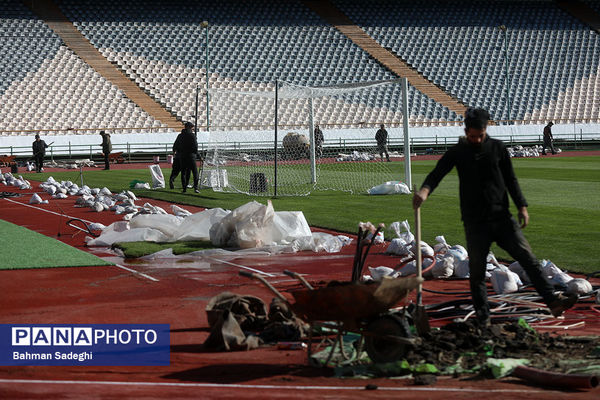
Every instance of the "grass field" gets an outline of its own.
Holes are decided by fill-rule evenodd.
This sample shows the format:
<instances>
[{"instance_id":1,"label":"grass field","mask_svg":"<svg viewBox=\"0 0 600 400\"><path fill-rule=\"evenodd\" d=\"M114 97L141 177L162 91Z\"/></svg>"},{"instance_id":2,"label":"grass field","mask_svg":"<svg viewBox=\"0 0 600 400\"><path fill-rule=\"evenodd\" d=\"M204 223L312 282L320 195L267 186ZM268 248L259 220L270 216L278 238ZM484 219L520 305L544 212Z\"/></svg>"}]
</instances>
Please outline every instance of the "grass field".
<instances>
[{"instance_id":1,"label":"grass field","mask_svg":"<svg viewBox=\"0 0 600 400\"><path fill-rule=\"evenodd\" d=\"M525 229L525 233L538 257L551 260L561 268L576 272L591 272L600 270L600 258L595 248L600 242L600 157L582 157L540 158L514 159L513 163L523 191L529 203L530 225ZM304 197L283 197L272 200L276 210L302 210L310 225L354 233L359 221L383 222L387 225L394 221L408 219L412 226L413 214L410 195L373 196L332 191L318 191ZM436 235L444 235L450 244L466 244L460 218L457 175L453 170L443 181L422 208L423 239L434 244ZM185 204L232 209L252 200L265 203L268 198L247 196L240 194L214 192L209 189L203 189L200 194L189 193L183 194L178 190L137 191L139 195ZM149 169L137 170L85 171L85 183L93 187L106 186L114 192L129 188L129 183L135 179L150 181ZM420 184L434 165L436 161L416 161L412 163L413 182ZM69 179L78 183L79 171L68 171L53 174L54 178L60 180ZM391 162L388 166L403 179L403 162ZM335 173L336 178L349 180L356 179L350 171ZM499 257L510 258L500 249L494 246L492 250ZM35 174L27 178L45 179L50 174ZM340 174L349 174L345 179ZM335 170L334 165L327 169ZM168 176L168 169L163 175Z\"/></svg>"},{"instance_id":2,"label":"grass field","mask_svg":"<svg viewBox=\"0 0 600 400\"><path fill-rule=\"evenodd\" d=\"M59 241L28 229L2 220L0 220L0 243L2 243L2 261L0 264L0 270L5 269L15 269L61 267L98 266L112 265L112 263L107 262L96 256L70 246ZM23 243L35 244L36 251L28 252L23 252Z\"/></svg>"}]
</instances>

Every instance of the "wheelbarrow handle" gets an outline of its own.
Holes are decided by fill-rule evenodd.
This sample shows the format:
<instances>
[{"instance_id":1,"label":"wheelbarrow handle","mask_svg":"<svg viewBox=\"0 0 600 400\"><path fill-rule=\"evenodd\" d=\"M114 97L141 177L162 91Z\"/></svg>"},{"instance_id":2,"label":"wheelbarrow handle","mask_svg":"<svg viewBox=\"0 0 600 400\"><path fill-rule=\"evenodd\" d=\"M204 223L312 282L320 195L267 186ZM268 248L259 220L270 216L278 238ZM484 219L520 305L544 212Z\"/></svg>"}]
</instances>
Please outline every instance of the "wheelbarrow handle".
<instances>
[{"instance_id":1,"label":"wheelbarrow handle","mask_svg":"<svg viewBox=\"0 0 600 400\"><path fill-rule=\"evenodd\" d=\"M256 273L251 272L242 270L238 272L239 275L245 277L258 280L262 283L277 297L284 302L288 303L288 300L276 289L262 276Z\"/></svg>"},{"instance_id":2,"label":"wheelbarrow handle","mask_svg":"<svg viewBox=\"0 0 600 400\"><path fill-rule=\"evenodd\" d=\"M312 284L311 286L301 275L295 272L287 270L284 270L283 272L284 274L296 279L298 279L304 286L310 290L313 290Z\"/></svg>"}]
</instances>

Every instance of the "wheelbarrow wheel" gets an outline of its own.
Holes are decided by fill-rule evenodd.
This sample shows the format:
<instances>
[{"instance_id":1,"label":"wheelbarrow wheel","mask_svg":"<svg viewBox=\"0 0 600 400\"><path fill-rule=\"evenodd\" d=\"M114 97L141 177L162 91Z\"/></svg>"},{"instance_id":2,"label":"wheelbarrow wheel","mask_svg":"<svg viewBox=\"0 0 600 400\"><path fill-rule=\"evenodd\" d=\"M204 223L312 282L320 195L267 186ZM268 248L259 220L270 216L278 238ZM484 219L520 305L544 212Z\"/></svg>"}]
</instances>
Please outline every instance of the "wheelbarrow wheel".
<instances>
[{"instance_id":1,"label":"wheelbarrow wheel","mask_svg":"<svg viewBox=\"0 0 600 400\"><path fill-rule=\"evenodd\" d=\"M405 338L409 338L411 335L409 327L404 319L391 315L387 315L374 320L369 323L366 329L365 336L365 348L367 353L373 362L378 363L383 363L396 361L404 357L407 351L407 344L394 340L393 336Z\"/></svg>"}]
</instances>

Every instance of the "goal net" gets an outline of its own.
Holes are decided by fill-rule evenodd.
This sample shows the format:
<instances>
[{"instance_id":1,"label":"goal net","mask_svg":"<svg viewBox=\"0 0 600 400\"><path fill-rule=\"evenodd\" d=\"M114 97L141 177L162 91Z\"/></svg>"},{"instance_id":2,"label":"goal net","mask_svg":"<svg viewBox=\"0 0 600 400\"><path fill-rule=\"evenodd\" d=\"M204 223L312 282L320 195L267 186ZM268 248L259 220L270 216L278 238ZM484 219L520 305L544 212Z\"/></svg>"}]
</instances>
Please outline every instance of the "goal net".
<instances>
[{"instance_id":1,"label":"goal net","mask_svg":"<svg viewBox=\"0 0 600 400\"><path fill-rule=\"evenodd\" d=\"M306 196L315 190L338 190L364 194L368 189L388 181L403 180L402 128L401 105L391 100L400 98L400 79L322 87L308 87L282 82L227 89L210 89L212 120L201 183L220 191L231 191L264 196ZM387 149L390 158L390 163L382 146L378 146L374 136L382 123L389 134Z\"/></svg>"}]
</instances>

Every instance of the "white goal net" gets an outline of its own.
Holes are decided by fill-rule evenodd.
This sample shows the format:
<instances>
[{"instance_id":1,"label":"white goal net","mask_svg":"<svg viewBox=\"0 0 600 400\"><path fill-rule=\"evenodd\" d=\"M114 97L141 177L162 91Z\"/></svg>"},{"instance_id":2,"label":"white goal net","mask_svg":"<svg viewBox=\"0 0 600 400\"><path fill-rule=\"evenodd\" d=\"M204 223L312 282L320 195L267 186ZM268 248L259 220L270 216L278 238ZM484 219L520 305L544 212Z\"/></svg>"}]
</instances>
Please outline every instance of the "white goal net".
<instances>
[{"instance_id":1,"label":"white goal net","mask_svg":"<svg viewBox=\"0 0 600 400\"><path fill-rule=\"evenodd\" d=\"M395 92L401 90L399 80L382 81L321 87L305 87L282 82L247 88L211 89L211 104L212 126L218 128L211 131L202 174L202 184L220 190L267 196L305 196L315 190L339 190L364 194L368 189L388 181L403 180L402 136L397 134L403 120L400 104L390 104ZM378 145L374 136L382 123L388 131L395 131L396 135L389 133L387 146Z\"/></svg>"}]
</instances>

